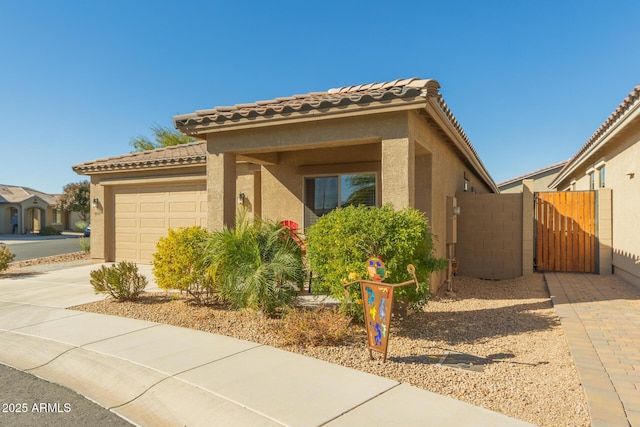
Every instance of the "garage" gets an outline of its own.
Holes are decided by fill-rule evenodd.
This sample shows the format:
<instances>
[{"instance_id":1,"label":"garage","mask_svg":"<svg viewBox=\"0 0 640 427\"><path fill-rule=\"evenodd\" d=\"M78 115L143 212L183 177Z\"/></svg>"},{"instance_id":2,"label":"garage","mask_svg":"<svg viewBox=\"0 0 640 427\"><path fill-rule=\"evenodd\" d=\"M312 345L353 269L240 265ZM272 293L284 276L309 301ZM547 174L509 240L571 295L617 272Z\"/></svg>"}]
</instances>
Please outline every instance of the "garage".
<instances>
[{"instance_id":1,"label":"garage","mask_svg":"<svg viewBox=\"0 0 640 427\"><path fill-rule=\"evenodd\" d=\"M196 225L206 227L207 199L206 184L204 182L167 185L127 187L115 187L113 191L114 202L114 245L116 261L126 260L141 263L150 263L156 250L156 244L161 237L166 236L169 228L187 227Z\"/></svg>"}]
</instances>

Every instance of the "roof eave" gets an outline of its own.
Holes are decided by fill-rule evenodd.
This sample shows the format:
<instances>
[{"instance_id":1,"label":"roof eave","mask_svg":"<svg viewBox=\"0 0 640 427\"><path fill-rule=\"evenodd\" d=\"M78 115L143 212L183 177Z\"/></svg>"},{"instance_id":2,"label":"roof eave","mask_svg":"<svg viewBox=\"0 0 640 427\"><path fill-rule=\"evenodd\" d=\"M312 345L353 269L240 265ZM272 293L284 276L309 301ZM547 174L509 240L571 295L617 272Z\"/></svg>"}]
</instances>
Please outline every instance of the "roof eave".
<instances>
[{"instance_id":1,"label":"roof eave","mask_svg":"<svg viewBox=\"0 0 640 427\"><path fill-rule=\"evenodd\" d=\"M424 97L415 97L410 99L402 98L381 104L364 106L356 104L324 110L311 110L300 113L292 113L285 115L259 116L249 119L228 120L222 123L211 122L205 125L199 124L187 125L179 123L184 120L205 118L194 114L173 117L176 128L187 135L199 138L206 138L206 134L260 127L276 126L322 120L351 117L416 109L424 108L428 100Z\"/></svg>"},{"instance_id":2,"label":"roof eave","mask_svg":"<svg viewBox=\"0 0 640 427\"><path fill-rule=\"evenodd\" d=\"M166 162L150 164L128 164L124 165L120 164L105 165L85 164L81 164L72 166L72 169L76 174L88 176L102 174L142 171L154 171L172 169L181 169L201 166L206 168L206 158L203 159L189 160L178 162Z\"/></svg>"}]
</instances>

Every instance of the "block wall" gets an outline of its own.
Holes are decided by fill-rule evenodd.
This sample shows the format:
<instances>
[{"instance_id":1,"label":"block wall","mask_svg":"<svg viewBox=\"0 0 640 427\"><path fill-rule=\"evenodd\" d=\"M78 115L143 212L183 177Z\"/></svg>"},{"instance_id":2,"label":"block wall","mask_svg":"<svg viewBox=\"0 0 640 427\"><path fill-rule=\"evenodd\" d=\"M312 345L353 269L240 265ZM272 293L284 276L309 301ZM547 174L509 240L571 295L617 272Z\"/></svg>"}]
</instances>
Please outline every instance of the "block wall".
<instances>
[{"instance_id":1,"label":"block wall","mask_svg":"<svg viewBox=\"0 0 640 427\"><path fill-rule=\"evenodd\" d=\"M467 276L498 280L518 277L523 274L523 209L522 194L479 194L464 192L456 195L461 212L457 219L458 235L458 242L456 246L456 257L459 262L458 274Z\"/></svg>"}]
</instances>

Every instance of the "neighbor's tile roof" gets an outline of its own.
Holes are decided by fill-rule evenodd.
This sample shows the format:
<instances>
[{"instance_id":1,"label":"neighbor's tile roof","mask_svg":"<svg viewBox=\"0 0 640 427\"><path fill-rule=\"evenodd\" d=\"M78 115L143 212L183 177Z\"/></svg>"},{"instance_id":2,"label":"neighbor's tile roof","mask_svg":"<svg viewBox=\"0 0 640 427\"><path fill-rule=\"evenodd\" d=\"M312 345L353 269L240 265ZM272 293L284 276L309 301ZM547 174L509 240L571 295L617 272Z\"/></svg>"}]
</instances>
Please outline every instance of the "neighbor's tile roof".
<instances>
[{"instance_id":1,"label":"neighbor's tile roof","mask_svg":"<svg viewBox=\"0 0 640 427\"><path fill-rule=\"evenodd\" d=\"M525 179L532 178L538 175L557 169L558 171L566 165L568 161L563 161L537 170L517 177L506 180L497 184L498 187L502 187Z\"/></svg>"},{"instance_id":2,"label":"neighbor's tile roof","mask_svg":"<svg viewBox=\"0 0 640 427\"><path fill-rule=\"evenodd\" d=\"M52 206L57 204L57 198L58 196L45 193L26 187L6 185L0 184L0 203L20 203L35 196L43 200Z\"/></svg>"},{"instance_id":3,"label":"neighbor's tile roof","mask_svg":"<svg viewBox=\"0 0 640 427\"><path fill-rule=\"evenodd\" d=\"M637 85L616 109L594 133L569 161L559 173L555 180L550 185L550 187L559 185L561 181L565 179L569 173L573 169L584 160L583 155L593 147L599 144L611 129L627 117L627 113L640 105L640 85Z\"/></svg>"},{"instance_id":4,"label":"neighbor's tile roof","mask_svg":"<svg viewBox=\"0 0 640 427\"><path fill-rule=\"evenodd\" d=\"M210 128L256 121L260 119L286 119L295 116L303 116L313 111L320 111L324 113L341 112L348 108L360 108L372 109L383 106L395 101L410 101L437 94L440 86L436 80L412 79L400 79L388 82L367 84L331 89L325 92L316 92L230 106L219 106L211 109L199 110L194 113L176 116L174 121L177 128L188 134L196 135L202 129Z\"/></svg>"},{"instance_id":5,"label":"neighbor's tile roof","mask_svg":"<svg viewBox=\"0 0 640 427\"><path fill-rule=\"evenodd\" d=\"M132 153L124 155L91 161L72 166L72 168L76 173L83 174L89 174L99 172L111 172L123 170L132 170L166 166L206 165L206 141L192 143L179 145L152 150Z\"/></svg>"},{"instance_id":6,"label":"neighbor's tile roof","mask_svg":"<svg viewBox=\"0 0 640 427\"><path fill-rule=\"evenodd\" d=\"M633 90L607 119L594 133L581 148L574 157L575 158L585 151L597 141L620 119L624 116L627 111L640 100L640 84L633 89Z\"/></svg>"}]
</instances>

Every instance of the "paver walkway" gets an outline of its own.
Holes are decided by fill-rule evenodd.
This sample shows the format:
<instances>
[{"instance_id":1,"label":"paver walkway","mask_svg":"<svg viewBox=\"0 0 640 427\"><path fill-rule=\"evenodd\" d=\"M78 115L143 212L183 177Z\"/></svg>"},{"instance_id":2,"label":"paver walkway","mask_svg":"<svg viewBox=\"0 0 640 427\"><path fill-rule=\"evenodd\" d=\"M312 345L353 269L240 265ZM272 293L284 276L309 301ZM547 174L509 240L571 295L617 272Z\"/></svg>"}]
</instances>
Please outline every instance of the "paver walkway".
<instances>
[{"instance_id":1,"label":"paver walkway","mask_svg":"<svg viewBox=\"0 0 640 427\"><path fill-rule=\"evenodd\" d=\"M640 426L640 289L614 276L567 273L544 273L554 306L560 318L563 329L586 395L593 426Z\"/></svg>"}]
</instances>

